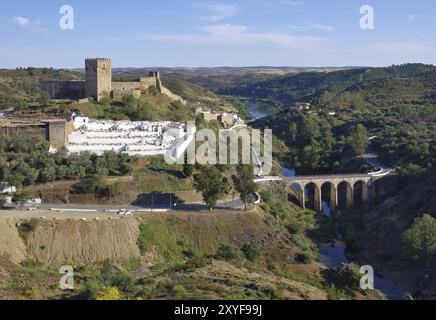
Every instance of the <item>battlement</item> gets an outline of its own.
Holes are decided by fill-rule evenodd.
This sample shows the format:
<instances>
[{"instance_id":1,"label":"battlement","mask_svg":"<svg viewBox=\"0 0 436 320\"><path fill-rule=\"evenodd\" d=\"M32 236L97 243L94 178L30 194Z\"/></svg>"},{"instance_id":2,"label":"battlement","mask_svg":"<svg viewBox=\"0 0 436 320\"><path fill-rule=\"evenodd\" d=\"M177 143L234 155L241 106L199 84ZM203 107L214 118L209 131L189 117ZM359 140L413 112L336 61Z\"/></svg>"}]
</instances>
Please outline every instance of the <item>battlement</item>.
<instances>
[{"instance_id":1,"label":"battlement","mask_svg":"<svg viewBox=\"0 0 436 320\"><path fill-rule=\"evenodd\" d=\"M85 61L85 63L92 62L102 61L103 62L111 62L111 59L107 58L86 58Z\"/></svg>"}]
</instances>

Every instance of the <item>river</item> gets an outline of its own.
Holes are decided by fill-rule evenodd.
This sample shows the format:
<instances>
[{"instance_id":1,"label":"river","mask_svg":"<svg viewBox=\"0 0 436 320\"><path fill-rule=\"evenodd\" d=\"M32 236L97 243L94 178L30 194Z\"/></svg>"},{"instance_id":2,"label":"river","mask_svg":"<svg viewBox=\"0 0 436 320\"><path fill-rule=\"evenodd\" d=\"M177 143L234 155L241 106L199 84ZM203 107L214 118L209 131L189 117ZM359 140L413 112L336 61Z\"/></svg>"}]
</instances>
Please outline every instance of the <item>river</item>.
<instances>
[{"instance_id":1,"label":"river","mask_svg":"<svg viewBox=\"0 0 436 320\"><path fill-rule=\"evenodd\" d=\"M253 117L253 121L263 118L267 116L267 112L265 111L265 107L260 105L253 100L248 100L244 102L247 108L250 112Z\"/></svg>"}]
</instances>

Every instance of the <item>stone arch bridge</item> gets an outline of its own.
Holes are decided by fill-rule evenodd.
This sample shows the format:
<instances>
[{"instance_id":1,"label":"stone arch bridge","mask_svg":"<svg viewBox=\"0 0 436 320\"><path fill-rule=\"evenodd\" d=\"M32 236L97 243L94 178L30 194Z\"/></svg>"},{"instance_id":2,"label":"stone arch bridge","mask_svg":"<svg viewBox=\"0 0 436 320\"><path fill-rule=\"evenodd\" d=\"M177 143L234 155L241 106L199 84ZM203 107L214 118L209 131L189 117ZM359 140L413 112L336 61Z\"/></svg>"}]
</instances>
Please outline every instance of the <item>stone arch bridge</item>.
<instances>
[{"instance_id":1,"label":"stone arch bridge","mask_svg":"<svg viewBox=\"0 0 436 320\"><path fill-rule=\"evenodd\" d=\"M330 190L329 203L332 213L336 213L339 207L339 190L340 186L346 189L345 196L345 206L347 210L351 210L354 203L355 191L361 192L360 197L362 203L366 203L376 193L375 186L375 181L389 173L386 172L381 175L373 174L347 174L306 176L286 177L260 177L254 181L260 183L270 183L276 181L292 186L297 193L298 202L302 208L306 209L306 198L311 195L307 195L305 191L307 187L311 186L313 190L313 199L315 211L322 212L322 191L325 186L329 186Z\"/></svg>"}]
</instances>

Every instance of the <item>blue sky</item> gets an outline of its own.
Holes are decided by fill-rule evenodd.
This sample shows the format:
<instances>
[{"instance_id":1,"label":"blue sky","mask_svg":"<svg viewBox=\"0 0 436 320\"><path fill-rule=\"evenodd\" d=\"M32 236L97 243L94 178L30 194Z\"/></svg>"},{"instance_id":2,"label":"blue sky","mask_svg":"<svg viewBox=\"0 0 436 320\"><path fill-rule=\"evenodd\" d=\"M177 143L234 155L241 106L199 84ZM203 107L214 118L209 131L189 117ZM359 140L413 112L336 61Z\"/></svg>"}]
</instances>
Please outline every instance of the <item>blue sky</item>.
<instances>
[{"instance_id":1,"label":"blue sky","mask_svg":"<svg viewBox=\"0 0 436 320\"><path fill-rule=\"evenodd\" d=\"M70 68L83 66L85 57L112 57L114 67L235 66L342 66L357 65L380 66L409 62L436 63L436 0L328 0L235 0L231 1L126 0L121 1L85 0L0 0L0 68L14 68L20 66L46 66ZM361 5L372 5L375 13L375 30L362 30L359 25ZM59 27L60 7L67 4L74 8L74 30L63 30Z\"/></svg>"}]
</instances>

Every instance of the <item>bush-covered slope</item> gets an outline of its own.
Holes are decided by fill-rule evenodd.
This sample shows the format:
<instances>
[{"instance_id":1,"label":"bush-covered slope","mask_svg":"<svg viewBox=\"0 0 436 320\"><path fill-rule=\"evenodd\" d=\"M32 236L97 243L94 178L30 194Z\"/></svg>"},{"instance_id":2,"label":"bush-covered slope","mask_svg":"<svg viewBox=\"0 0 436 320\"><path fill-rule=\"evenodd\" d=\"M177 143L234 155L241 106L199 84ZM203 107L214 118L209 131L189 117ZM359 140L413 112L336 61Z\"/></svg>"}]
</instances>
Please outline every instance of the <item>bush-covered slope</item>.
<instances>
[{"instance_id":1,"label":"bush-covered slope","mask_svg":"<svg viewBox=\"0 0 436 320\"><path fill-rule=\"evenodd\" d=\"M288 105L298 101L315 101L329 98L328 94L347 93L351 95L362 97L366 103L375 106L379 106L386 103L390 104L399 102L404 103L424 103L436 101L436 67L430 65L416 64L406 64L384 68L364 68L339 71L328 73L305 73L275 78L274 79L222 90L220 93L224 94L245 96L253 98L274 99Z\"/></svg>"}]
</instances>

